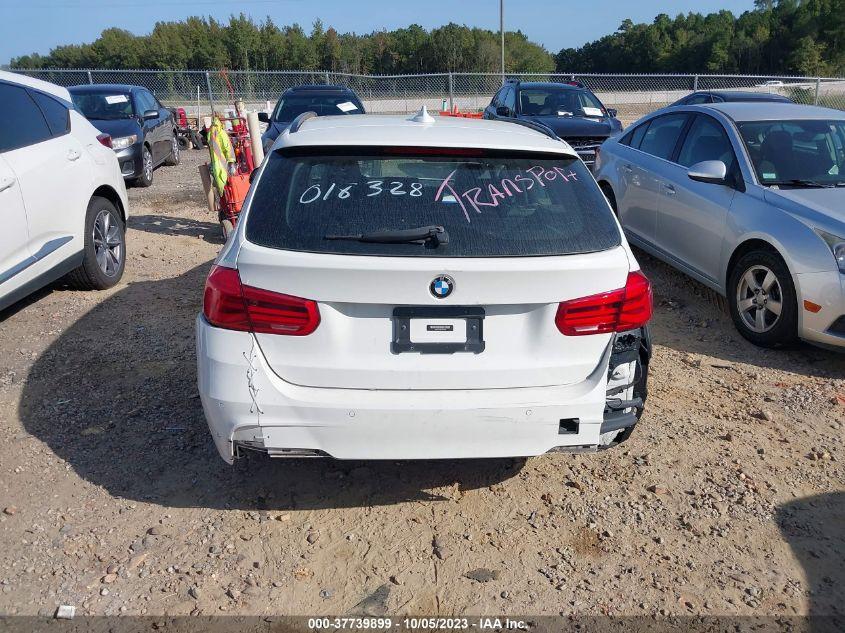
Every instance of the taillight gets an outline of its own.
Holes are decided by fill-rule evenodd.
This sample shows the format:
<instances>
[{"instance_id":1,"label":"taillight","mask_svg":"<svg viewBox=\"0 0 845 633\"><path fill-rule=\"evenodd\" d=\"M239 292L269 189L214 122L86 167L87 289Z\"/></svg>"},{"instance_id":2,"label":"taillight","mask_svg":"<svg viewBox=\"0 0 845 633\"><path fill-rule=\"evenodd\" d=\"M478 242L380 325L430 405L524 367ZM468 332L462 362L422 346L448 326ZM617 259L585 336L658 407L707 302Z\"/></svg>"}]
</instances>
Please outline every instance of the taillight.
<instances>
[{"instance_id":1,"label":"taillight","mask_svg":"<svg viewBox=\"0 0 845 633\"><path fill-rule=\"evenodd\" d=\"M204 293L203 314L210 324L220 328L258 333L300 336L311 334L318 326L321 321L317 302L248 286L242 285L238 271L230 268L214 266L207 279Z\"/></svg>"},{"instance_id":2,"label":"taillight","mask_svg":"<svg viewBox=\"0 0 845 633\"><path fill-rule=\"evenodd\" d=\"M625 288L560 303L555 318L556 325L561 333L568 336L580 336L632 330L644 326L652 317L652 294L650 282L639 270L628 274Z\"/></svg>"},{"instance_id":3,"label":"taillight","mask_svg":"<svg viewBox=\"0 0 845 633\"><path fill-rule=\"evenodd\" d=\"M112 138L109 134L101 133L96 137L99 142L106 147L112 148Z\"/></svg>"}]
</instances>

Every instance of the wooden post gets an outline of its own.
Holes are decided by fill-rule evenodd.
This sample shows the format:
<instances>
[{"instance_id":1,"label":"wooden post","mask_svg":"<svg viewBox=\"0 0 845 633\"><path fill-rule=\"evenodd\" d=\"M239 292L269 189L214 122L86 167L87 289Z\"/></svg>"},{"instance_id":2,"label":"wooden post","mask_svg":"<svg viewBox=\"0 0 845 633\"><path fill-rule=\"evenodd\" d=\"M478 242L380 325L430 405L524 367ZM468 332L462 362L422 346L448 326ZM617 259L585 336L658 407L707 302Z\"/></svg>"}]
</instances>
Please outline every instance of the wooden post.
<instances>
[{"instance_id":1,"label":"wooden post","mask_svg":"<svg viewBox=\"0 0 845 633\"><path fill-rule=\"evenodd\" d=\"M217 194L215 189L213 186L209 170L209 166L206 162L198 167L204 191L205 191L207 199L207 203L209 211L216 216L218 215L217 204Z\"/></svg>"}]
</instances>

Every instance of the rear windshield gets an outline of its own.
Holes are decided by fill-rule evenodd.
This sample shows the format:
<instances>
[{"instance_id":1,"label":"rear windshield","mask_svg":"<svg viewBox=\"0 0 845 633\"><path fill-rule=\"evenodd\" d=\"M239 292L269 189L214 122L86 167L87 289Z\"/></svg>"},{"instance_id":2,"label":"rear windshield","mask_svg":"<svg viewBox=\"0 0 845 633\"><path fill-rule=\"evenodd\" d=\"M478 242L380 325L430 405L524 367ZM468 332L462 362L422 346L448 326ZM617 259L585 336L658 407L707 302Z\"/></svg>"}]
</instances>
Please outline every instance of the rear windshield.
<instances>
[{"instance_id":1,"label":"rear windshield","mask_svg":"<svg viewBox=\"0 0 845 633\"><path fill-rule=\"evenodd\" d=\"M363 114L362 104L346 95L331 95L317 94L315 95L291 95L281 98L277 104L273 116L273 121L286 122L291 121L304 112L313 111L320 116L351 114Z\"/></svg>"},{"instance_id":2,"label":"rear windshield","mask_svg":"<svg viewBox=\"0 0 845 633\"><path fill-rule=\"evenodd\" d=\"M390 154L390 150L352 154L284 155L276 151L270 156L255 190L247 221L246 236L249 241L267 247L299 251L361 255L440 257L492 257L560 255L606 250L622 243L619 231L600 190L583 163L577 158L519 155L430 155L425 148L407 155ZM441 225L448 234L448 243L367 243L353 238L374 232L412 229ZM325 239L329 236L349 236L349 239Z\"/></svg>"},{"instance_id":3,"label":"rear windshield","mask_svg":"<svg viewBox=\"0 0 845 633\"><path fill-rule=\"evenodd\" d=\"M72 100L76 108L88 119L101 120L107 120L131 118L134 113L130 94L121 92L107 93L71 93Z\"/></svg>"}]
</instances>

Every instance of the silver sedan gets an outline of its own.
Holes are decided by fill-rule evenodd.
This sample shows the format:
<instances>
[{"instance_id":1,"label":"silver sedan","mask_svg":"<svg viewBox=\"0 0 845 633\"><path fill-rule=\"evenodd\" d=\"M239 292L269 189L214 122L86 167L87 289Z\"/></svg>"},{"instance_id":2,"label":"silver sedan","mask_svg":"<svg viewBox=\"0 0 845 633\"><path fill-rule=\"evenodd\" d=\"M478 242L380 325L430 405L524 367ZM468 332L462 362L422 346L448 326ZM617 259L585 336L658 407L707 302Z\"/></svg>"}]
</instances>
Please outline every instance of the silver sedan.
<instances>
[{"instance_id":1,"label":"silver sedan","mask_svg":"<svg viewBox=\"0 0 845 633\"><path fill-rule=\"evenodd\" d=\"M594 175L616 212L630 242L702 282L727 298L731 315L741 335L759 346L772 347L791 343L800 338L825 346L845 348L845 112L817 107L778 103L723 103L662 109L638 121L622 136L606 141L601 147Z\"/></svg>"}]
</instances>

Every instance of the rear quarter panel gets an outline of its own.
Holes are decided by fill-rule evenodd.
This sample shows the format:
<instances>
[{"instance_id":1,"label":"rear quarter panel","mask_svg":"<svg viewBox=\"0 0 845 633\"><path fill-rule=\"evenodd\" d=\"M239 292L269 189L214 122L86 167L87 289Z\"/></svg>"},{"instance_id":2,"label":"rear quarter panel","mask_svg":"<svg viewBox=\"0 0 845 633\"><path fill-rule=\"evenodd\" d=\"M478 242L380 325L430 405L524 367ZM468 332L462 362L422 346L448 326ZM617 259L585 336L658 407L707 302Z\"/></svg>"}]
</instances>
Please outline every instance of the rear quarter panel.
<instances>
[{"instance_id":1,"label":"rear quarter panel","mask_svg":"<svg viewBox=\"0 0 845 633\"><path fill-rule=\"evenodd\" d=\"M97 138L101 132L78 112L71 111L71 132L84 146L89 158L91 166L89 174L89 188L91 195L99 188L105 185L114 190L120 200L125 218L129 217L129 203L124 179L120 171L119 163L115 151L101 144Z\"/></svg>"}]
</instances>

